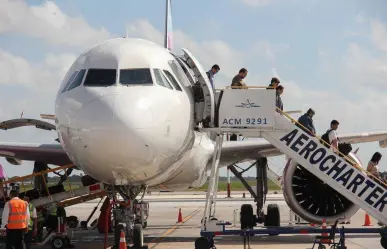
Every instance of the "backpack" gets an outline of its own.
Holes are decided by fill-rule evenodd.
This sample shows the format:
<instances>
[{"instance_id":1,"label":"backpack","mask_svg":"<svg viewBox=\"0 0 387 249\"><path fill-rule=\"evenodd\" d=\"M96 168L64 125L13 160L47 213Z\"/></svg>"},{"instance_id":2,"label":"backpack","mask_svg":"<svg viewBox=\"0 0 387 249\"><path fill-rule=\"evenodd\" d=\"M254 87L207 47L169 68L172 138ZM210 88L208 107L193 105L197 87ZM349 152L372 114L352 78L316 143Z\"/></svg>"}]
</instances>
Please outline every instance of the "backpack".
<instances>
[{"instance_id":1,"label":"backpack","mask_svg":"<svg viewBox=\"0 0 387 249\"><path fill-rule=\"evenodd\" d=\"M331 142L329 140L329 133L334 129L329 129L326 133L321 136L321 140L320 143L322 143L325 147L330 148ZM324 143L325 141L327 143ZM324 142L322 142L323 140ZM328 144L330 145L327 145Z\"/></svg>"}]
</instances>

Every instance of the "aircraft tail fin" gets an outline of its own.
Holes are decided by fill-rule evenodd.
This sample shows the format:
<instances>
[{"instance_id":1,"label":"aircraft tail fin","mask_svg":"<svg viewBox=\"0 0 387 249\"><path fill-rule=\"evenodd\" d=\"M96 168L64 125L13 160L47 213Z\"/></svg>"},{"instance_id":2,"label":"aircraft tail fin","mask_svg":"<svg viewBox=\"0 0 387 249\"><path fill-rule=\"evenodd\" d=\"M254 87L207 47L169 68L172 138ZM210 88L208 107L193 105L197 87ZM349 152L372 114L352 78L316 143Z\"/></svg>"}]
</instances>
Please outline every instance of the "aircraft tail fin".
<instances>
[{"instance_id":1,"label":"aircraft tail fin","mask_svg":"<svg viewBox=\"0 0 387 249\"><path fill-rule=\"evenodd\" d=\"M164 47L171 51L172 52L173 39L172 26L172 19L171 0L166 0L166 7L165 26L164 43Z\"/></svg>"}]
</instances>

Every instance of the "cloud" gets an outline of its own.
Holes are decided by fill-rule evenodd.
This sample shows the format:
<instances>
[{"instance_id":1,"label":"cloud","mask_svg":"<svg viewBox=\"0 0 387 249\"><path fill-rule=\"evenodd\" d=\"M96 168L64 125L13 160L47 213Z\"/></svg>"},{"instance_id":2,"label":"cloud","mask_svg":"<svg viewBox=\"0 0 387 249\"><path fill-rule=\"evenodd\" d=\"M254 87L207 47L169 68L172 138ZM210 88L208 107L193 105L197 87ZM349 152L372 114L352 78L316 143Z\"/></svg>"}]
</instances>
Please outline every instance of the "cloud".
<instances>
[{"instance_id":1,"label":"cloud","mask_svg":"<svg viewBox=\"0 0 387 249\"><path fill-rule=\"evenodd\" d=\"M4 50L0 50L0 84L6 86L15 86L20 85L30 89L38 90L40 92L51 92L57 89L64 75L67 71L69 67L74 61L76 57L71 54L61 54L57 55L51 54L47 54L43 62L34 63L22 57L16 56Z\"/></svg>"},{"instance_id":2,"label":"cloud","mask_svg":"<svg viewBox=\"0 0 387 249\"><path fill-rule=\"evenodd\" d=\"M270 73L274 76L279 76L286 89L283 98L286 111L300 109L305 111L311 106L316 112L315 121L317 130L321 133L327 130L332 119L340 119L340 133L361 132L384 129L387 120L379 111L387 109L387 93L381 89L386 88L387 74L387 55L382 52L375 55L374 51L362 47L356 43L350 43L342 57L322 48L317 51L318 56L325 61L323 69L324 74L329 73L329 79L336 83L338 87L313 89L312 85L303 85L295 80L282 75L281 71L274 68L273 72L256 74L252 71L247 78L248 82L266 82ZM288 46L281 44L277 45L266 41L255 41L251 47L235 49L227 43L221 40L203 41L197 41L179 30L174 33L175 45L175 53L181 53L176 49L183 46L191 50L204 66L209 66L215 61L221 65L221 75L217 76L216 82L228 82L229 77L236 73L237 69L244 65L253 57L258 55L275 65L277 54L288 50ZM162 32L158 31L147 20L140 20L132 24L131 35L146 38L162 44L163 38ZM369 34L377 48L384 48L383 41L385 27L380 23L373 22L373 34ZM373 149L373 145L362 145L359 153L363 160L367 160Z\"/></svg>"},{"instance_id":3,"label":"cloud","mask_svg":"<svg viewBox=\"0 0 387 249\"><path fill-rule=\"evenodd\" d=\"M54 2L50 1L44 1L41 5L33 6L29 6L24 0L14 0L10 1L6 0L0 0L0 34L12 33L24 35L41 39L51 44L62 45L67 45L73 47L87 47L104 40L112 35L104 28L95 29L88 24L82 17L71 17L62 12Z\"/></svg>"},{"instance_id":4,"label":"cloud","mask_svg":"<svg viewBox=\"0 0 387 249\"><path fill-rule=\"evenodd\" d=\"M173 40L174 38L173 49L175 54L182 54L181 48L185 48L192 52L193 55L199 59L202 64L206 69L214 64L218 63L221 68L220 74L223 75L222 81L235 75L239 68L243 67L244 56L247 54L242 51L239 51L233 48L225 42L221 40L196 41L190 36L179 30L175 30ZM150 24L148 20L142 19L135 21L128 26L129 36L132 37L138 37L150 40L163 46L163 33Z\"/></svg>"},{"instance_id":5,"label":"cloud","mask_svg":"<svg viewBox=\"0 0 387 249\"><path fill-rule=\"evenodd\" d=\"M311 84L303 85L299 82L282 74L280 67L275 65L277 54L286 51L289 47L279 44L273 44L268 41L253 41L250 47L237 48L220 39L206 40L198 40L179 30L174 31L174 53L182 54L181 47L188 48L199 60L206 69L216 62L220 65L221 71L216 77L216 84L220 86L229 84L230 78L236 74L239 68L243 67L250 62L251 67L258 68L255 63L256 58L263 58L274 65L269 64L273 71L263 72L259 69L251 70L247 80L253 84L257 82L266 82L270 76L279 76L286 89L283 98L286 110L314 108L316 112L315 120L318 131L323 133L327 128L331 119L335 118L341 120L340 133L367 131L384 128L387 121L381 110L387 109L387 97L385 92L387 77L387 58L385 42L386 28L381 22L375 21L370 23L371 31L369 36L375 47L381 51L376 54L356 43L350 43L344 56L336 55L331 57L328 50L321 48L318 54L332 65L329 69L332 78L338 86L331 89L313 89ZM0 50L0 83L4 86L20 86L30 95L14 101L15 95L8 95L6 90L2 90L0 101L0 115L1 119L19 117L22 110L29 117L35 117L40 113L52 113L54 108L54 100L56 91L63 76L76 57L72 54L46 54L41 61L34 62L22 57L14 55L4 50ZM70 17L64 13L52 2L46 2L39 6L29 7L22 1L17 0L4 2L0 0L0 34L11 33L17 33L38 38L51 43L87 47L111 36L109 32L103 29L95 30L82 17ZM140 19L128 24L129 37L141 37L163 45L163 33L145 19ZM21 130L26 132L12 131L2 132L2 140L25 141L52 142L52 135L42 136L36 136L36 129ZM264 3L266 1L244 1L250 4ZM39 95L36 90L42 91ZM261 72L256 75L254 71Z\"/></svg>"},{"instance_id":6,"label":"cloud","mask_svg":"<svg viewBox=\"0 0 387 249\"><path fill-rule=\"evenodd\" d=\"M343 76L352 83L349 84L359 87L373 88L381 90L387 90L387 53L378 53L378 56L373 56L372 54L355 43L351 43L348 48L348 50L344 58L344 72L349 73Z\"/></svg>"},{"instance_id":7,"label":"cloud","mask_svg":"<svg viewBox=\"0 0 387 249\"><path fill-rule=\"evenodd\" d=\"M367 21L366 17L365 19L364 16L359 13L358 13L355 18L355 22L358 23L363 23Z\"/></svg>"},{"instance_id":8,"label":"cloud","mask_svg":"<svg viewBox=\"0 0 387 249\"><path fill-rule=\"evenodd\" d=\"M269 5L275 1L273 0L242 0L243 3L250 6L257 7L263 7Z\"/></svg>"},{"instance_id":9,"label":"cloud","mask_svg":"<svg viewBox=\"0 0 387 249\"><path fill-rule=\"evenodd\" d=\"M324 53L322 58L328 62L337 61L334 66L329 68L330 77L326 77L334 82L336 86L330 89L322 88L315 90L310 87L303 87L290 79L281 80L285 87L284 102L286 107L287 103L294 108L302 107L304 111L309 107L315 108L316 112L315 120L319 131L324 131L327 127L331 119L339 119L341 124L341 130L347 132L361 132L381 129L386 130L387 117L380 112L387 109L387 53L377 53L377 55L355 43L349 43L347 50L342 58L335 55L330 56ZM324 65L322 70L327 71L327 69Z\"/></svg>"},{"instance_id":10,"label":"cloud","mask_svg":"<svg viewBox=\"0 0 387 249\"><path fill-rule=\"evenodd\" d=\"M258 55L262 57L263 57L270 62L275 62L277 58L276 55L280 53L283 53L287 51L289 47L287 44L274 44L266 40L267 41L256 41L251 50L253 56Z\"/></svg>"},{"instance_id":11,"label":"cloud","mask_svg":"<svg viewBox=\"0 0 387 249\"><path fill-rule=\"evenodd\" d=\"M371 37L374 44L377 48L385 52L387 52L387 29L380 21L376 20L372 20L370 21L371 33Z\"/></svg>"}]
</instances>

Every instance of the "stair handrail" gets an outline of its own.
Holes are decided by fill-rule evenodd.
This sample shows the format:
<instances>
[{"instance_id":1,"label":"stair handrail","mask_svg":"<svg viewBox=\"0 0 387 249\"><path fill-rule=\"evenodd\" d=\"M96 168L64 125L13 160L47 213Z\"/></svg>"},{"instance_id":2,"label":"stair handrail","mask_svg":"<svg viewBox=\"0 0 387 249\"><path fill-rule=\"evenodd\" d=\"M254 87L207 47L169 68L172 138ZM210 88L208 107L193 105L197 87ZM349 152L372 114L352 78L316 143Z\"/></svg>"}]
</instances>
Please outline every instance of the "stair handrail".
<instances>
[{"instance_id":1,"label":"stair handrail","mask_svg":"<svg viewBox=\"0 0 387 249\"><path fill-rule=\"evenodd\" d=\"M354 161L353 160L342 153L337 149L334 152L341 156L346 160L352 164L352 166L353 166L361 171L371 178L378 182L386 188L387 188L387 184L374 176L374 175L364 169L358 165L358 163ZM292 122L297 124L303 128L303 129L308 130L306 127L301 124L300 123L285 112L280 109L281 108L276 107L276 110L284 116L291 120ZM321 137L315 134L314 137L318 139L320 143L324 144L325 145L332 146L329 144L325 141L321 139Z\"/></svg>"},{"instance_id":2,"label":"stair handrail","mask_svg":"<svg viewBox=\"0 0 387 249\"><path fill-rule=\"evenodd\" d=\"M61 166L51 169L38 172L37 172L27 175L20 177L15 177L11 179L1 182L0 183L2 185L15 182L22 181L25 179L30 178L34 176L39 176L44 174L49 173L63 169L65 169L75 167L75 165L73 164L66 164L68 165Z\"/></svg>"},{"instance_id":3,"label":"stair handrail","mask_svg":"<svg viewBox=\"0 0 387 249\"><path fill-rule=\"evenodd\" d=\"M214 90L219 91L227 89L270 89L274 90L276 88L272 86L226 86L223 88L218 88Z\"/></svg>"},{"instance_id":4,"label":"stair handrail","mask_svg":"<svg viewBox=\"0 0 387 249\"><path fill-rule=\"evenodd\" d=\"M55 168L37 172L27 175L21 177L17 177L10 179L6 181L0 182L1 186L9 183L18 182L20 181L22 185L23 192L26 192L26 188L24 184L24 180L35 176L40 176L42 177L45 184L45 189L47 193L47 197L51 198L50 190L49 192L48 185L48 180L46 183L45 174L47 173L56 172L54 171L64 170L66 178L66 182L68 186L70 191L73 192L73 189L68 178L67 172L66 169L75 167L75 165L73 164L69 164L61 166ZM43 194L39 192L42 191L38 189L39 193L39 196Z\"/></svg>"}]
</instances>

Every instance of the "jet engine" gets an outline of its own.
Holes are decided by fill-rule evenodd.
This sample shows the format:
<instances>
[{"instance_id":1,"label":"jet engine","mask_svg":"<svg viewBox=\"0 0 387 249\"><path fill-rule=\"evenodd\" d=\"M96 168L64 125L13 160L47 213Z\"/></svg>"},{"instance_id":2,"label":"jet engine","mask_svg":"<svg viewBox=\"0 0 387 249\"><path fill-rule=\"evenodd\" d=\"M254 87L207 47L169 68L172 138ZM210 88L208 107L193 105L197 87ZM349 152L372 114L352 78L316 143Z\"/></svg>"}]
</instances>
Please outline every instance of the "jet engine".
<instances>
[{"instance_id":1,"label":"jet engine","mask_svg":"<svg viewBox=\"0 0 387 249\"><path fill-rule=\"evenodd\" d=\"M290 159L287 164L284 171L282 184L285 201L293 212L306 221L315 224L322 224L322 220L325 218L327 224L333 224L337 219L342 218L348 219L354 215L359 209L359 207L325 183L308 171L301 165ZM357 163L362 166L360 161L355 154L351 153L347 156Z\"/></svg>"}]
</instances>

